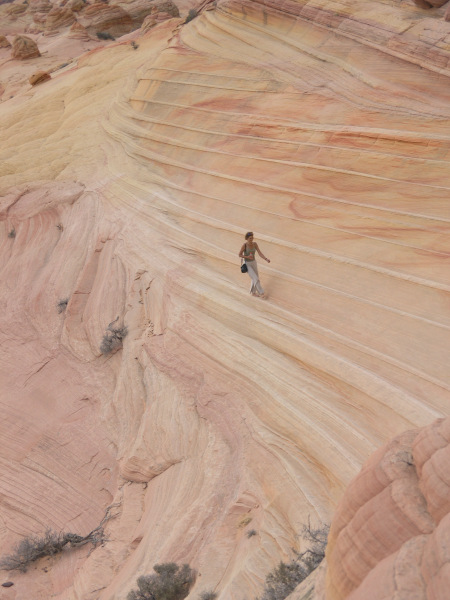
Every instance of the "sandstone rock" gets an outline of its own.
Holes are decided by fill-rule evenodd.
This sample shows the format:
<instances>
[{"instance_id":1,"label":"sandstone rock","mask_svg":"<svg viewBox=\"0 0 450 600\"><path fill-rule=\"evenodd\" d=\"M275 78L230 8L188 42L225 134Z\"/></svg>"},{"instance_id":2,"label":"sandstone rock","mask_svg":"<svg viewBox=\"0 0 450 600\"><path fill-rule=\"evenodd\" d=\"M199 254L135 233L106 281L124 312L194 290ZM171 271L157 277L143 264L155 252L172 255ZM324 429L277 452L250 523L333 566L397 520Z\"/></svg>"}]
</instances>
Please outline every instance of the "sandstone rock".
<instances>
[{"instance_id":1,"label":"sandstone rock","mask_svg":"<svg viewBox=\"0 0 450 600\"><path fill-rule=\"evenodd\" d=\"M43 32L44 31L43 22L42 23L36 22L34 22L30 24L25 28L25 33L36 35ZM44 18L45 20L45 16L44 14Z\"/></svg>"},{"instance_id":2,"label":"sandstone rock","mask_svg":"<svg viewBox=\"0 0 450 600\"><path fill-rule=\"evenodd\" d=\"M169 0L155 0L151 2L147 0L133 0L135 1L125 4L118 3L123 7L133 20L134 27L139 28L142 24L145 18L149 15L163 12L168 14L172 13L173 16L179 16L179 11L175 4Z\"/></svg>"},{"instance_id":3,"label":"sandstone rock","mask_svg":"<svg viewBox=\"0 0 450 600\"><path fill-rule=\"evenodd\" d=\"M73 24L76 20L75 14L70 8L66 7L60 7L54 6L48 13L45 22L45 29L50 31L57 29L61 27L65 27Z\"/></svg>"},{"instance_id":4,"label":"sandstone rock","mask_svg":"<svg viewBox=\"0 0 450 600\"><path fill-rule=\"evenodd\" d=\"M0 36L0 48L10 48L11 46L11 44L6 37L7 36L1 35Z\"/></svg>"},{"instance_id":5,"label":"sandstone rock","mask_svg":"<svg viewBox=\"0 0 450 600\"><path fill-rule=\"evenodd\" d=\"M36 42L27 36L19 35L14 40L12 46L12 56L13 58L21 60L39 57L40 53Z\"/></svg>"},{"instance_id":6,"label":"sandstone rock","mask_svg":"<svg viewBox=\"0 0 450 600\"><path fill-rule=\"evenodd\" d=\"M450 21L450 6L449 6L446 11L445 14L444 19L445 17L445 21Z\"/></svg>"},{"instance_id":7,"label":"sandstone rock","mask_svg":"<svg viewBox=\"0 0 450 600\"><path fill-rule=\"evenodd\" d=\"M438 8L442 6L448 2L448 0L413 0L416 5L421 8L427 9L434 8Z\"/></svg>"},{"instance_id":8,"label":"sandstone rock","mask_svg":"<svg viewBox=\"0 0 450 600\"><path fill-rule=\"evenodd\" d=\"M151 12L144 20L141 27L141 35L146 33L157 24L168 19L180 16L178 8L171 0L158 0L152 4L152 8Z\"/></svg>"},{"instance_id":9,"label":"sandstone rock","mask_svg":"<svg viewBox=\"0 0 450 600\"><path fill-rule=\"evenodd\" d=\"M76 21L70 28L68 36L71 38L83 40L87 40L91 39L91 37L86 29L82 24L77 21Z\"/></svg>"},{"instance_id":10,"label":"sandstone rock","mask_svg":"<svg viewBox=\"0 0 450 600\"><path fill-rule=\"evenodd\" d=\"M31 13L47 13L51 11L53 7L52 3L47 0L29 0L29 5Z\"/></svg>"},{"instance_id":11,"label":"sandstone rock","mask_svg":"<svg viewBox=\"0 0 450 600\"><path fill-rule=\"evenodd\" d=\"M38 25L42 26L42 30L44 27L44 25L47 18L47 14L49 13L41 12L37 12L33 14L33 21Z\"/></svg>"},{"instance_id":12,"label":"sandstone rock","mask_svg":"<svg viewBox=\"0 0 450 600\"><path fill-rule=\"evenodd\" d=\"M97 3L88 7L79 18L78 21L86 28L89 33L94 35L99 32L106 32L116 37L129 33L133 28L133 21L129 14L124 9L119 6L111 6L101 3Z\"/></svg>"},{"instance_id":13,"label":"sandstone rock","mask_svg":"<svg viewBox=\"0 0 450 600\"><path fill-rule=\"evenodd\" d=\"M29 5L25 4L12 4L6 9L6 14L11 17L15 17L20 15L27 11Z\"/></svg>"},{"instance_id":14,"label":"sandstone rock","mask_svg":"<svg viewBox=\"0 0 450 600\"><path fill-rule=\"evenodd\" d=\"M51 77L48 72L43 71L39 71L35 73L29 78L29 83L33 86L40 84L51 79Z\"/></svg>"},{"instance_id":15,"label":"sandstone rock","mask_svg":"<svg viewBox=\"0 0 450 600\"><path fill-rule=\"evenodd\" d=\"M74 12L79 12L85 8L87 6L85 1L83 0L70 0L67 4L68 7Z\"/></svg>"},{"instance_id":16,"label":"sandstone rock","mask_svg":"<svg viewBox=\"0 0 450 600\"><path fill-rule=\"evenodd\" d=\"M450 418L440 420L420 431L413 431L400 435L373 455L347 489L344 498L334 516L327 549L328 571L327 600L374 600L399 596L413 590L416 600L444 597L445 570L450 562L450 546L442 541L450 535L450 476L446 465L450 464Z\"/></svg>"},{"instance_id":17,"label":"sandstone rock","mask_svg":"<svg viewBox=\"0 0 450 600\"><path fill-rule=\"evenodd\" d=\"M308 516L330 520L348 484L372 451L403 430L418 429L388 454L394 466L379 455L365 481L350 489L341 525L350 532L342 577L356 577L354 593L384 590L385 600L401 599L387 587L394 571L404 590L409 579L422 595L418 564L427 580L445 578L445 472L435 434L420 438L419 428L449 411L448 338L448 202L450 146L447 133L449 88L446 70L429 54L438 44L434 22L418 33L419 10L402 2L296 0L220 0L217 7L174 32L175 22L163 23L141 40L138 53L125 44L84 54L75 68L30 96L3 104L0 113L1 188L42 178L60 183L0 194L0 378L3 395L0 423L0 544L3 553L21 536L50 526L83 533L98 524L107 504L120 503L121 516L109 522L107 546L67 553L18 577L16 600L125 599L139 574L149 573L156 560L188 561L202 573L195 600L203 589L216 589L221 600L259 597L265 576L281 560L286 561ZM251 301L247 277L238 272L237 252L247 227L256 227L261 248L273 261L270 266L261 262L261 279L271 293L269 303ZM105 359L98 347L107 327L120 315L131 330L121 350ZM88 190L67 193L73 180L84 181ZM247 538L241 524L249 520L259 535ZM68 297L67 311L59 315L56 303ZM184 15L194 0L177 0ZM365 569L364 559L373 547L375 558ZM429 19L445 27L440 12ZM401 600L413 600L415 592L404 591ZM370 518L357 522L358 510ZM401 546L392 543L399 529ZM449 59L443 42L440 57Z\"/></svg>"}]
</instances>

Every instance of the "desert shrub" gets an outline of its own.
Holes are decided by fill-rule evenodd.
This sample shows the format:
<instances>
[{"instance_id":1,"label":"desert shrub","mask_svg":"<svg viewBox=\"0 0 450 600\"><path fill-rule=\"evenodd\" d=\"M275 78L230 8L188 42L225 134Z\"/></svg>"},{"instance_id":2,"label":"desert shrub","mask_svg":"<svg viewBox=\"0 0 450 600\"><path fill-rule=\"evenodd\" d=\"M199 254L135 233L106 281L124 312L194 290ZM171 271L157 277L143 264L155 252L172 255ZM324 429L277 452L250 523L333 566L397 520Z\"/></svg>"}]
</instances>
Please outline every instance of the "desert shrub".
<instances>
[{"instance_id":1,"label":"desert shrub","mask_svg":"<svg viewBox=\"0 0 450 600\"><path fill-rule=\"evenodd\" d=\"M133 49L136 50L140 47L139 46L135 41L131 41L131 43L130 44Z\"/></svg>"},{"instance_id":2,"label":"desert shrub","mask_svg":"<svg viewBox=\"0 0 450 600\"><path fill-rule=\"evenodd\" d=\"M111 34L108 32L96 32L96 35L98 39L103 40L115 40L115 37Z\"/></svg>"},{"instance_id":3,"label":"desert shrub","mask_svg":"<svg viewBox=\"0 0 450 600\"><path fill-rule=\"evenodd\" d=\"M66 298L61 300L57 303L57 310L59 314L60 314L66 310L69 299L70 298Z\"/></svg>"},{"instance_id":4,"label":"desert shrub","mask_svg":"<svg viewBox=\"0 0 450 600\"><path fill-rule=\"evenodd\" d=\"M16 234L16 232L14 228L8 233L8 238L15 238Z\"/></svg>"},{"instance_id":5,"label":"desert shrub","mask_svg":"<svg viewBox=\"0 0 450 600\"><path fill-rule=\"evenodd\" d=\"M0 560L0 569L26 571L29 564L45 556L51 556L60 552L71 540L66 538L67 534L59 533L52 530L48 529L43 536L33 535L27 537L23 539L16 545L11 554L4 557Z\"/></svg>"},{"instance_id":6,"label":"desert shrub","mask_svg":"<svg viewBox=\"0 0 450 600\"><path fill-rule=\"evenodd\" d=\"M90 543L95 547L100 544L106 541L104 531L104 524L117 515L112 513L112 509L118 506L116 503L108 507L103 518L98 527L97 527L85 536L81 536L77 534L57 532L50 529L47 529L44 535L31 535L21 540L14 548L12 553L3 557L0 561L0 570L17 570L25 572L30 564L41 558L57 554L67 547L75 548Z\"/></svg>"},{"instance_id":7,"label":"desert shrub","mask_svg":"<svg viewBox=\"0 0 450 600\"><path fill-rule=\"evenodd\" d=\"M247 539L248 538L250 538L256 535L257 535L257 531L255 529L251 529L246 532Z\"/></svg>"},{"instance_id":8,"label":"desert shrub","mask_svg":"<svg viewBox=\"0 0 450 600\"><path fill-rule=\"evenodd\" d=\"M195 580L195 572L186 564L180 566L175 563L154 564L155 574L139 577L137 581L138 590L131 590L127 597L127 600L183 600L188 594Z\"/></svg>"},{"instance_id":9,"label":"desert shrub","mask_svg":"<svg viewBox=\"0 0 450 600\"><path fill-rule=\"evenodd\" d=\"M198 13L196 9L190 9L186 18L185 23L187 23L191 21L198 16Z\"/></svg>"},{"instance_id":10,"label":"desert shrub","mask_svg":"<svg viewBox=\"0 0 450 600\"><path fill-rule=\"evenodd\" d=\"M205 591L200 594L200 600L215 600L217 597L217 593L216 593L212 591Z\"/></svg>"},{"instance_id":11,"label":"desert shrub","mask_svg":"<svg viewBox=\"0 0 450 600\"><path fill-rule=\"evenodd\" d=\"M102 354L107 355L119 348L122 347L123 340L126 336L128 332L126 327L115 327L113 323L109 325L100 345L100 350Z\"/></svg>"},{"instance_id":12,"label":"desert shrub","mask_svg":"<svg viewBox=\"0 0 450 600\"><path fill-rule=\"evenodd\" d=\"M259 600L283 600L303 581L316 569L324 558L328 535L329 530L329 526L324 525L314 530L309 523L302 528L301 537L309 543L310 547L304 552L295 552L295 556L289 563L281 562L267 575L263 594Z\"/></svg>"}]
</instances>

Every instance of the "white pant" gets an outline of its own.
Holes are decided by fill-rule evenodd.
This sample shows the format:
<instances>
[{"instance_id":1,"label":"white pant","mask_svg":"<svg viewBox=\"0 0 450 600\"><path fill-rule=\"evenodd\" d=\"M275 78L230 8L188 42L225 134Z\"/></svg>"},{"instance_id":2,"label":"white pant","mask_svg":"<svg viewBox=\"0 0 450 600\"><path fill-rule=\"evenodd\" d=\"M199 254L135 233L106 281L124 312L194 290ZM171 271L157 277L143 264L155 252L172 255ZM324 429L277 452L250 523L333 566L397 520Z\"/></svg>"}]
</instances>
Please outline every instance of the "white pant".
<instances>
[{"instance_id":1,"label":"white pant","mask_svg":"<svg viewBox=\"0 0 450 600\"><path fill-rule=\"evenodd\" d=\"M248 269L248 273L252 281L252 285L250 291L252 293L264 294L264 291L259 280L258 268L257 266L256 259L252 261L245 261Z\"/></svg>"}]
</instances>

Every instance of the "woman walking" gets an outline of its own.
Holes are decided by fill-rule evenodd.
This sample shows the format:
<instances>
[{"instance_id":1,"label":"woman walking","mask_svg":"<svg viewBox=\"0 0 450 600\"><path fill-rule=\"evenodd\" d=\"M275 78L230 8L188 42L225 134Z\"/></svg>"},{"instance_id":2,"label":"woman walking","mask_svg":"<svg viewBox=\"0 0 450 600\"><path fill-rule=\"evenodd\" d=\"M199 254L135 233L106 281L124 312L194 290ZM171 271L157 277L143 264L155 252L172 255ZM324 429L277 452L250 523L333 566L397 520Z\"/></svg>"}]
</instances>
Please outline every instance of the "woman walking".
<instances>
[{"instance_id":1,"label":"woman walking","mask_svg":"<svg viewBox=\"0 0 450 600\"><path fill-rule=\"evenodd\" d=\"M253 232L247 232L245 236L246 241L241 248L238 256L245 261L248 271L247 271L252 281L250 292L253 296L264 297L264 291L259 280L258 268L255 257L256 252L265 260L270 264L270 260L263 255L256 242L254 242Z\"/></svg>"}]
</instances>

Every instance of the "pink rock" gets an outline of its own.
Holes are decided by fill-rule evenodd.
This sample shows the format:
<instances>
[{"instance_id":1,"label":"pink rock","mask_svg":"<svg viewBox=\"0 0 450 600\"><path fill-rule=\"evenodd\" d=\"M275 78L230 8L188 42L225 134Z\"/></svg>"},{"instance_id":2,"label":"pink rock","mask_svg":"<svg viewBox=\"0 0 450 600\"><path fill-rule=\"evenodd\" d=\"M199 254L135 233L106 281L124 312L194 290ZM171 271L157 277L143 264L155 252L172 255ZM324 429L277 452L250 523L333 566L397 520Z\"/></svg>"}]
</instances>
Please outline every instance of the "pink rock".
<instances>
[{"instance_id":1,"label":"pink rock","mask_svg":"<svg viewBox=\"0 0 450 600\"><path fill-rule=\"evenodd\" d=\"M440 420L421 430L404 433L375 453L364 466L359 475L350 483L333 519L327 552L328 567L327 580L327 600L377 600L404 593L409 600L425 600L429 598L445 598L444 589L449 584L450 546L448 539L450 532L450 475L447 467L450 462L450 418Z\"/></svg>"},{"instance_id":2,"label":"pink rock","mask_svg":"<svg viewBox=\"0 0 450 600\"><path fill-rule=\"evenodd\" d=\"M85 27L80 23L76 21L71 27L69 31L69 37L71 38L83 40L89 40L90 36L87 31Z\"/></svg>"}]
</instances>

